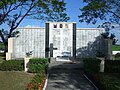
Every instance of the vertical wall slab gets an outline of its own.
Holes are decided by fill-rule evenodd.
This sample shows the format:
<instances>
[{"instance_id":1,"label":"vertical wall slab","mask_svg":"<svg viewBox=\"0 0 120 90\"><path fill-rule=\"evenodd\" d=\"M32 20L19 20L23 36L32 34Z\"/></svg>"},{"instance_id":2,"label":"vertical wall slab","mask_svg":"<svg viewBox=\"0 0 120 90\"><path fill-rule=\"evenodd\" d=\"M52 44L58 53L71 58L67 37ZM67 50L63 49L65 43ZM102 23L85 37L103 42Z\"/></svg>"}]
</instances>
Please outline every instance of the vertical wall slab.
<instances>
[{"instance_id":1,"label":"vertical wall slab","mask_svg":"<svg viewBox=\"0 0 120 90\"><path fill-rule=\"evenodd\" d=\"M51 52L52 53L53 52L53 56L54 57L63 57L61 56L75 57L76 55L76 23L70 22L50 22L46 23L46 36L45 34L46 38L45 51L45 56L48 57L52 56ZM52 50L51 51L50 45L53 45L53 51Z\"/></svg>"},{"instance_id":2,"label":"vertical wall slab","mask_svg":"<svg viewBox=\"0 0 120 90\"><path fill-rule=\"evenodd\" d=\"M73 58L76 58L76 23L73 23L73 43L72 41L73 45Z\"/></svg>"},{"instance_id":3,"label":"vertical wall slab","mask_svg":"<svg viewBox=\"0 0 120 90\"><path fill-rule=\"evenodd\" d=\"M45 30L45 57L49 57L49 23L46 23Z\"/></svg>"},{"instance_id":4,"label":"vertical wall slab","mask_svg":"<svg viewBox=\"0 0 120 90\"><path fill-rule=\"evenodd\" d=\"M102 28L77 28L77 32L75 33L77 33L76 40L76 57L79 58L92 58L96 57L96 51L101 50L99 51L103 51L103 47L104 47L102 40L103 41L101 37L101 35L104 31L104 29Z\"/></svg>"},{"instance_id":5,"label":"vertical wall slab","mask_svg":"<svg viewBox=\"0 0 120 90\"><path fill-rule=\"evenodd\" d=\"M29 64L30 58L26 57L24 59L24 71L27 72L29 68Z\"/></svg>"},{"instance_id":6,"label":"vertical wall slab","mask_svg":"<svg viewBox=\"0 0 120 90\"><path fill-rule=\"evenodd\" d=\"M104 43L105 47L104 49L105 55L105 60L113 60L112 53L112 48L113 40L111 39L104 39Z\"/></svg>"},{"instance_id":7,"label":"vertical wall slab","mask_svg":"<svg viewBox=\"0 0 120 90\"><path fill-rule=\"evenodd\" d=\"M14 49L14 38L9 38L8 41L8 52L6 54L6 60L11 60L12 59L12 55L14 50L13 47Z\"/></svg>"},{"instance_id":8,"label":"vertical wall slab","mask_svg":"<svg viewBox=\"0 0 120 90\"><path fill-rule=\"evenodd\" d=\"M40 58L45 57L45 28L35 27L23 27L25 28L19 27L21 28L17 28L17 31L19 31L18 37L15 37L13 41L13 50L12 57L13 59L18 58L24 58L26 55L26 53L32 51L32 56L30 57Z\"/></svg>"},{"instance_id":9,"label":"vertical wall slab","mask_svg":"<svg viewBox=\"0 0 120 90\"><path fill-rule=\"evenodd\" d=\"M15 38L9 38L8 41L8 45L9 49L8 47L8 52L12 53L13 51L14 39Z\"/></svg>"},{"instance_id":10,"label":"vertical wall slab","mask_svg":"<svg viewBox=\"0 0 120 90\"><path fill-rule=\"evenodd\" d=\"M103 44L102 40L101 35L104 31L104 29L100 28L77 28L76 30L76 23L72 22L47 22L45 26L45 28L37 27L23 27L17 28L17 31L19 31L18 37L14 37L14 39L9 39L8 42L12 40L13 41L9 44L8 45L8 52L6 55L6 59L12 59L20 58L24 58L26 53L30 51L33 51L33 53L31 57L41 58L44 57L52 57L67 56L75 58L88 58L95 57L96 53L96 50L100 50L103 51ZM51 48L50 46L51 44ZM8 55L8 58L7 57Z\"/></svg>"}]
</instances>

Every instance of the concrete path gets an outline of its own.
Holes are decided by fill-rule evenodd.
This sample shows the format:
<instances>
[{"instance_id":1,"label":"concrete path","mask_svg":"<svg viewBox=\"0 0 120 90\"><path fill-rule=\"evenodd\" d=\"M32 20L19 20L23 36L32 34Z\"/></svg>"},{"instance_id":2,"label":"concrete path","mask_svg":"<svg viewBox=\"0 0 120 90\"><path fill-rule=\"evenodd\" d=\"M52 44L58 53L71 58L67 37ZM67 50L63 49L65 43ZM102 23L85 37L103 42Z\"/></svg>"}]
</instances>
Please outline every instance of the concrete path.
<instances>
[{"instance_id":1,"label":"concrete path","mask_svg":"<svg viewBox=\"0 0 120 90\"><path fill-rule=\"evenodd\" d=\"M53 62L55 63L50 63L49 66L49 72L48 70L49 74L48 81L47 85L46 90L95 90L93 86L91 84L83 75L82 65L79 61L79 63L74 63L74 64L70 62Z\"/></svg>"}]
</instances>

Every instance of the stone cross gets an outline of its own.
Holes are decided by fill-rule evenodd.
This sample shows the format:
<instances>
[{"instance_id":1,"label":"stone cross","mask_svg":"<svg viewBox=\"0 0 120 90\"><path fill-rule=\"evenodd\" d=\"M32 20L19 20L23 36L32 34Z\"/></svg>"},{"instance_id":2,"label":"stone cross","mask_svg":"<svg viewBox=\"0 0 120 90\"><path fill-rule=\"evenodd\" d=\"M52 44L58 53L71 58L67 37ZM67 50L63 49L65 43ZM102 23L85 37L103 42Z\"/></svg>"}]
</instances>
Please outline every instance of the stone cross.
<instances>
[{"instance_id":1,"label":"stone cross","mask_svg":"<svg viewBox=\"0 0 120 90\"><path fill-rule=\"evenodd\" d=\"M50 46L50 57L53 57L53 50L57 50L58 49L53 47L53 43L51 43Z\"/></svg>"}]
</instances>

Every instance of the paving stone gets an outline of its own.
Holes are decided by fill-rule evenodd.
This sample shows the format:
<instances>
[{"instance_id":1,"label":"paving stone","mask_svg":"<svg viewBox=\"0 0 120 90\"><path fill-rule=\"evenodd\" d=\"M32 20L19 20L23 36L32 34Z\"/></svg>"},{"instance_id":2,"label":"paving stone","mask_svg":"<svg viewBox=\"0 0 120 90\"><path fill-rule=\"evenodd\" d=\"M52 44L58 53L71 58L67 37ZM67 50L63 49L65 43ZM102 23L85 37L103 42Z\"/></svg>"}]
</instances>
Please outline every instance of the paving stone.
<instances>
[{"instance_id":1,"label":"paving stone","mask_svg":"<svg viewBox=\"0 0 120 90\"><path fill-rule=\"evenodd\" d=\"M65 61L64 63L62 62L60 63L59 61L58 63L57 62L53 63L50 63L49 68L49 72L48 70L49 74L48 81L47 85L46 90L95 90L95 89L91 84L83 75L83 70L80 63L76 63L72 64L68 62L66 63Z\"/></svg>"}]
</instances>

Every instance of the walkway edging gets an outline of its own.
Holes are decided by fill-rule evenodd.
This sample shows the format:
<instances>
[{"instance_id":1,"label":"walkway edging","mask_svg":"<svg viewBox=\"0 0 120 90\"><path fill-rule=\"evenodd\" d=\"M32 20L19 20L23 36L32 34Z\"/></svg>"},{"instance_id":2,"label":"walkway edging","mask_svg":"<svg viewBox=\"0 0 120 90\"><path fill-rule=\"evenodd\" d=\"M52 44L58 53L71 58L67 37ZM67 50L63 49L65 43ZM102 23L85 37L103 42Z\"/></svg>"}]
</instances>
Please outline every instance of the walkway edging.
<instances>
[{"instance_id":1,"label":"walkway edging","mask_svg":"<svg viewBox=\"0 0 120 90\"><path fill-rule=\"evenodd\" d=\"M84 74L83 74L86 79L94 86L96 90L99 90L95 84Z\"/></svg>"},{"instance_id":2,"label":"walkway edging","mask_svg":"<svg viewBox=\"0 0 120 90\"><path fill-rule=\"evenodd\" d=\"M45 90L48 82L48 80L49 72L47 75L47 78L46 78L44 86L42 90Z\"/></svg>"}]
</instances>

